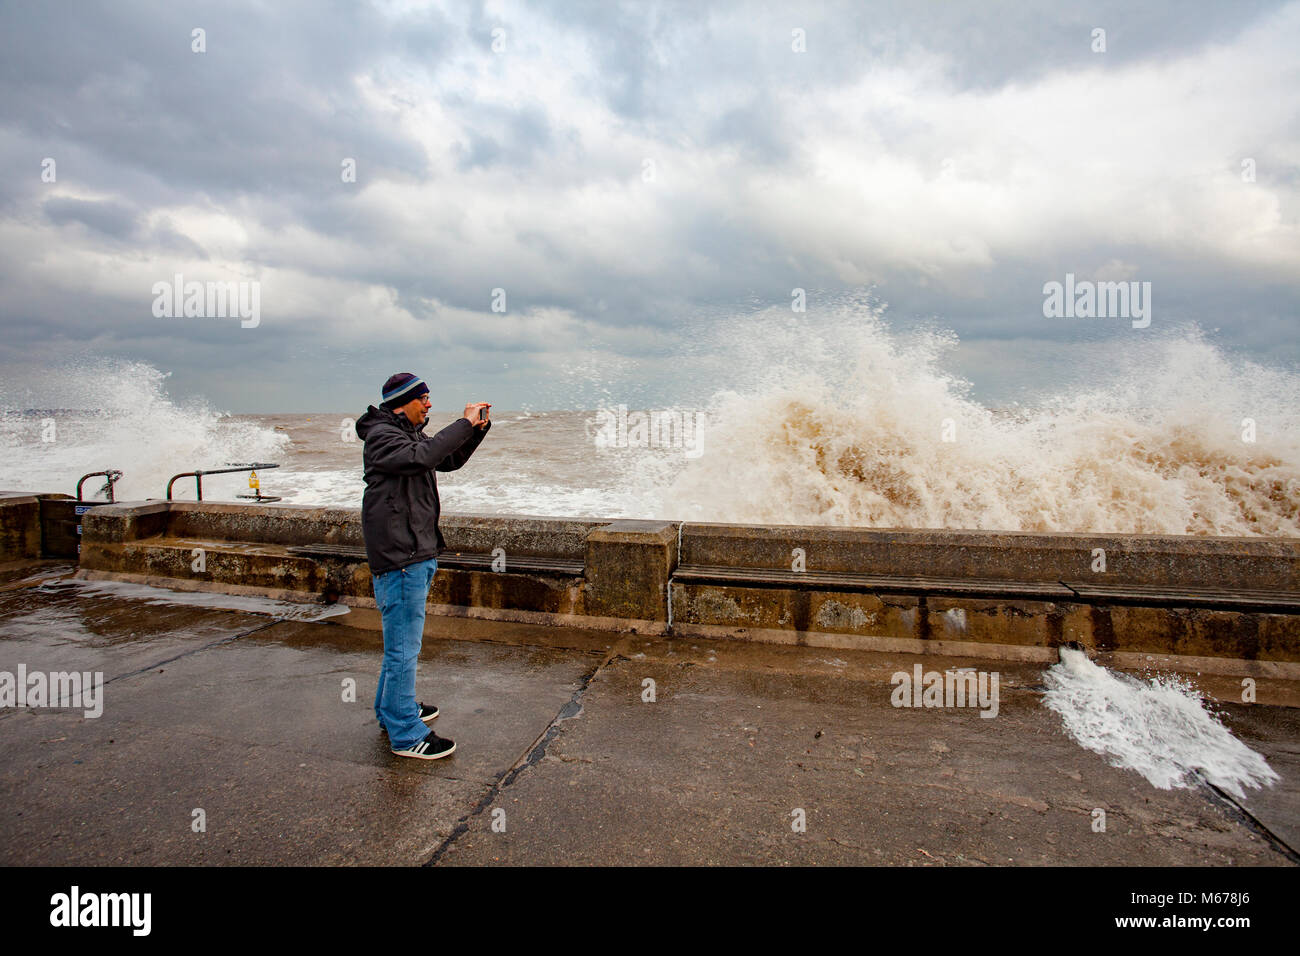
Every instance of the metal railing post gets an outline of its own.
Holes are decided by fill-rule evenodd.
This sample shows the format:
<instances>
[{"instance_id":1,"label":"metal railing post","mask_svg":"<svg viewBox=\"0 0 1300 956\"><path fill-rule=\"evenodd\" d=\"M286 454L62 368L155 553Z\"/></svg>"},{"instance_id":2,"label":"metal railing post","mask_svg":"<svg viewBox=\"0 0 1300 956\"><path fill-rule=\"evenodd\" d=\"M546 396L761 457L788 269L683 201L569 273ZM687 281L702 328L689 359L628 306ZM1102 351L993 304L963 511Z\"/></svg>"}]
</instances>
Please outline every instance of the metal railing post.
<instances>
[{"instance_id":1,"label":"metal railing post","mask_svg":"<svg viewBox=\"0 0 1300 956\"><path fill-rule=\"evenodd\" d=\"M114 483L123 476L123 472L114 468L103 471L89 473L81 477L76 486L76 500L83 501L82 490L84 483L89 477L105 476L107 480L102 490L106 490L109 503L115 503Z\"/></svg>"},{"instance_id":2,"label":"metal railing post","mask_svg":"<svg viewBox=\"0 0 1300 956\"><path fill-rule=\"evenodd\" d=\"M186 477L194 477L196 482L196 496L198 501L203 501L201 476L209 475L235 473L278 468L278 463L252 463L222 469L196 470L175 475L169 480L166 491L166 500L172 500L172 489L176 480ZM256 500L280 500L269 496L260 496L260 489Z\"/></svg>"}]
</instances>

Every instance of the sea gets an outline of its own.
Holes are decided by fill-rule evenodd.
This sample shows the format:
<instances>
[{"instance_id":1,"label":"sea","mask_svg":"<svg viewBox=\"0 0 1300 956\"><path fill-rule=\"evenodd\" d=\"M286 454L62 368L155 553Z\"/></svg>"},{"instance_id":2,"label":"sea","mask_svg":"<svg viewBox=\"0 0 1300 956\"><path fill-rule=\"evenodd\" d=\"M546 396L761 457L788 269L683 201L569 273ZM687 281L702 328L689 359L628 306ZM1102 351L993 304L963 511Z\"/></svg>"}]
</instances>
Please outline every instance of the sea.
<instances>
[{"instance_id":1,"label":"sea","mask_svg":"<svg viewBox=\"0 0 1300 956\"><path fill-rule=\"evenodd\" d=\"M950 370L957 337L945 330L899 333L869 313L811 333L784 318L755 316L714 341L732 344L697 351L680 363L692 382L688 400L655 405L611 382L576 393L582 407L551 409L492 407L493 429L465 468L438 476L444 510L451 513L646 518L767 524L1292 537L1300 535L1300 373L1234 356L1199 331L1145 338L1084 370L1010 401L979 402L969 381ZM107 360L47 376L66 383L73 374L88 407L68 408L29 385L0 388L0 490L72 493L81 474L117 468L117 500L162 498L171 475L253 462L276 464L257 473L261 493L295 504L359 507L363 490L362 447L351 427L365 406L300 413L231 414L200 399L173 399L167 370L140 362ZM204 500L229 500L250 492L247 473L204 478ZM426 435L455 421L460 409L433 410ZM194 499L193 480L176 482L175 498ZM90 480L85 497L103 497L102 479Z\"/></svg>"}]
</instances>

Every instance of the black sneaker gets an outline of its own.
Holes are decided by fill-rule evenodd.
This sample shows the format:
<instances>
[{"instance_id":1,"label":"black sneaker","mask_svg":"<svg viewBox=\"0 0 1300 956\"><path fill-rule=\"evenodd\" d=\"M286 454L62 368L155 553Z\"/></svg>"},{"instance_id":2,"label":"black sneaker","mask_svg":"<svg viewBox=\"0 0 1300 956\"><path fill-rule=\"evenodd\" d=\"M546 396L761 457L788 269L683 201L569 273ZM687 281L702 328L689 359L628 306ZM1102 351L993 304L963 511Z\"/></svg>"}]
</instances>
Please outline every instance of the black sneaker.
<instances>
[{"instance_id":1,"label":"black sneaker","mask_svg":"<svg viewBox=\"0 0 1300 956\"><path fill-rule=\"evenodd\" d=\"M392 753L396 755L428 760L439 759L451 755L457 747L453 741L439 737L431 731L424 739L405 749L392 749Z\"/></svg>"},{"instance_id":2,"label":"black sneaker","mask_svg":"<svg viewBox=\"0 0 1300 956\"><path fill-rule=\"evenodd\" d=\"M436 706L430 705L425 705L421 703L418 706L420 720L426 723L430 722L438 717L440 712ZM380 728L383 733L387 735L387 728L380 722Z\"/></svg>"}]
</instances>

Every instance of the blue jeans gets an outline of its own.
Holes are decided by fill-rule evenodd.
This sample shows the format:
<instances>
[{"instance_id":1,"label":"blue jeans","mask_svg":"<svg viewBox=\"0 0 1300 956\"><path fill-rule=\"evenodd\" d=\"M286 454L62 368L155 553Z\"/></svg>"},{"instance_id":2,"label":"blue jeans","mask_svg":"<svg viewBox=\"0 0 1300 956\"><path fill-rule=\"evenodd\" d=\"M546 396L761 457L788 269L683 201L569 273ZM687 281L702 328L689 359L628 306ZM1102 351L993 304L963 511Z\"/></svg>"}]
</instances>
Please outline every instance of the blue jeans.
<instances>
[{"instance_id":1,"label":"blue jeans","mask_svg":"<svg viewBox=\"0 0 1300 956\"><path fill-rule=\"evenodd\" d=\"M420 719L415 687L417 660L421 649L427 597L436 569L436 559L430 559L373 577L373 585L377 606L382 616L384 654L375 701L375 717L387 729L392 749L404 749L424 739L430 731Z\"/></svg>"}]
</instances>

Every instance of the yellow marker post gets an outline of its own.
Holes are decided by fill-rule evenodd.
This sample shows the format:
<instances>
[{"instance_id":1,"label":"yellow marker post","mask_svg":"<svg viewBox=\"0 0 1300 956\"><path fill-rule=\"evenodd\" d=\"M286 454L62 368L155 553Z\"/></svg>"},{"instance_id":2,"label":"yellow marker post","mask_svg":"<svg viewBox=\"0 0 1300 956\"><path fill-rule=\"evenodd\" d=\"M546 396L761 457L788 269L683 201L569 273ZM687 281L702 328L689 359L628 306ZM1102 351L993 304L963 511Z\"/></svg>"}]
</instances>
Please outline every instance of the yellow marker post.
<instances>
[{"instance_id":1,"label":"yellow marker post","mask_svg":"<svg viewBox=\"0 0 1300 956\"><path fill-rule=\"evenodd\" d=\"M260 490L260 485L256 470L250 472L249 479L249 488Z\"/></svg>"}]
</instances>

